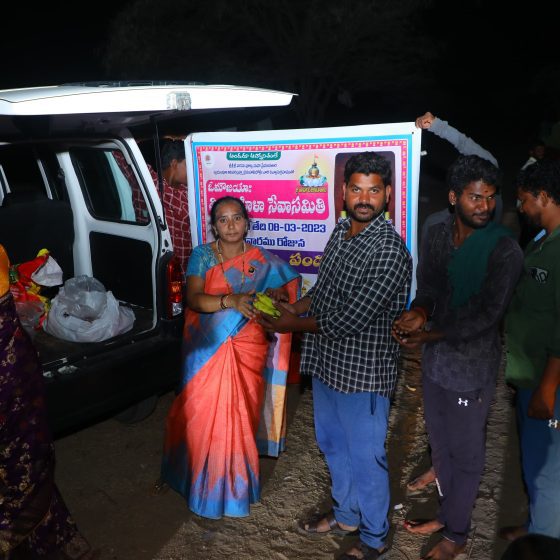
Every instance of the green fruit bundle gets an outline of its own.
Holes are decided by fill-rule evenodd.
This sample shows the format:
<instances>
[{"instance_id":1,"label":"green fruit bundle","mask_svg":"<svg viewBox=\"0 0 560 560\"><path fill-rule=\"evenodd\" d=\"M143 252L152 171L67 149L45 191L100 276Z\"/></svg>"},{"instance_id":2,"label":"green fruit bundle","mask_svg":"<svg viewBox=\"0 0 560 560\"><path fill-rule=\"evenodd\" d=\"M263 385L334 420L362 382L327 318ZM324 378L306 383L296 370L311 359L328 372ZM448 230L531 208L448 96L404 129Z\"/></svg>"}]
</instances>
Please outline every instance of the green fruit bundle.
<instances>
[{"instance_id":1,"label":"green fruit bundle","mask_svg":"<svg viewBox=\"0 0 560 560\"><path fill-rule=\"evenodd\" d=\"M253 303L253 307L258 310L275 318L279 318L280 314L279 310L275 307L272 299L267 295L263 292L257 292Z\"/></svg>"}]
</instances>

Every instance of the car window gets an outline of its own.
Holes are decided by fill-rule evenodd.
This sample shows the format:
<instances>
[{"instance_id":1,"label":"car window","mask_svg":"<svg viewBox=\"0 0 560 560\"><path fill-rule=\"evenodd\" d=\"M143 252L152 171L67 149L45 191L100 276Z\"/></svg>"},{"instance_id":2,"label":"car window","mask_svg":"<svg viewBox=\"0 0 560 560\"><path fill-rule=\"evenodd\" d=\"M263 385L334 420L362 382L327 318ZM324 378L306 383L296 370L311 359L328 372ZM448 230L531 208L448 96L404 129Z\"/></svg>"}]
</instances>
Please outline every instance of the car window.
<instances>
[{"instance_id":1,"label":"car window","mask_svg":"<svg viewBox=\"0 0 560 560\"><path fill-rule=\"evenodd\" d=\"M45 182L46 178L41 171L41 165L34 150L27 146L1 146L0 151L0 180L2 195L2 204L10 202L23 202L36 199L48 198L50 191Z\"/></svg>"},{"instance_id":2,"label":"car window","mask_svg":"<svg viewBox=\"0 0 560 560\"><path fill-rule=\"evenodd\" d=\"M93 216L102 220L141 224L147 224L150 220L146 202L135 174L120 150L110 149L84 148L71 148L70 153L72 162L80 183L88 209Z\"/></svg>"}]
</instances>

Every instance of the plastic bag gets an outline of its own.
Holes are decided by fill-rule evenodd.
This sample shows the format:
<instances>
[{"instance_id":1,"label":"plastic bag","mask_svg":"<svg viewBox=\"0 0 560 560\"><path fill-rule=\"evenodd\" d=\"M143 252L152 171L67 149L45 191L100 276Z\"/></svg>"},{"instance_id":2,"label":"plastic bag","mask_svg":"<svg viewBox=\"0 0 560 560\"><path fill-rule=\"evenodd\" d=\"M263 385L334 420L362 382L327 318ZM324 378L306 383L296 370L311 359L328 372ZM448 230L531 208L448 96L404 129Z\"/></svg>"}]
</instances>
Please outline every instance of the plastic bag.
<instances>
[{"instance_id":1,"label":"plastic bag","mask_svg":"<svg viewBox=\"0 0 560 560\"><path fill-rule=\"evenodd\" d=\"M48 249L41 249L34 259L10 266L10 290L16 303L16 309L23 326L28 330L40 328L51 301L40 293L43 288L62 284L63 274L62 270L58 264L50 255ZM38 315L39 310L43 311Z\"/></svg>"},{"instance_id":2,"label":"plastic bag","mask_svg":"<svg viewBox=\"0 0 560 560\"><path fill-rule=\"evenodd\" d=\"M49 287L62 285L63 281L63 272L56 260L49 255L48 256L47 260L37 269L31 274L31 280L40 286Z\"/></svg>"},{"instance_id":3,"label":"plastic bag","mask_svg":"<svg viewBox=\"0 0 560 560\"><path fill-rule=\"evenodd\" d=\"M99 318L103 313L107 304L107 293L103 284L98 280L92 277L85 275L69 279L59 291L58 295L53 300L58 298L59 305L63 305L66 313L80 319L87 321L92 321Z\"/></svg>"},{"instance_id":4,"label":"plastic bag","mask_svg":"<svg viewBox=\"0 0 560 560\"><path fill-rule=\"evenodd\" d=\"M29 300L27 301L16 301L15 304L18 316L23 327L29 332L40 327L41 320L45 312L45 304L39 300Z\"/></svg>"},{"instance_id":5,"label":"plastic bag","mask_svg":"<svg viewBox=\"0 0 560 560\"><path fill-rule=\"evenodd\" d=\"M43 329L49 334L65 340L79 342L99 342L126 332L132 328L135 319L134 312L128 308L121 307L111 291L106 291L102 283L90 276L82 275L68 280L52 300L50 309L43 324Z\"/></svg>"}]
</instances>

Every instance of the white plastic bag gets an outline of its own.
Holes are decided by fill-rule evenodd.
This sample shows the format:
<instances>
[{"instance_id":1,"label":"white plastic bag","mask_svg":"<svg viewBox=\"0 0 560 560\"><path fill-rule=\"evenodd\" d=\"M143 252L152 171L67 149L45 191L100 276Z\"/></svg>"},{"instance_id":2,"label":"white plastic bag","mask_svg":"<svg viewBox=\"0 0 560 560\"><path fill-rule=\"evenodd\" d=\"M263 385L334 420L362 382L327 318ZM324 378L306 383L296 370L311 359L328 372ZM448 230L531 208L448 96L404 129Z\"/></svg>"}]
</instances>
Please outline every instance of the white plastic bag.
<instances>
[{"instance_id":1,"label":"white plastic bag","mask_svg":"<svg viewBox=\"0 0 560 560\"><path fill-rule=\"evenodd\" d=\"M102 283L92 277L82 275L68 280L52 300L50 309L43 324L43 328L47 333L65 340L79 342L98 342L126 332L132 328L135 319L133 310L121 307L111 291L106 291Z\"/></svg>"},{"instance_id":2,"label":"white plastic bag","mask_svg":"<svg viewBox=\"0 0 560 560\"><path fill-rule=\"evenodd\" d=\"M34 272L32 273L31 278L35 283L41 286L49 287L61 285L63 282L63 272L56 260L49 255L45 263Z\"/></svg>"}]
</instances>

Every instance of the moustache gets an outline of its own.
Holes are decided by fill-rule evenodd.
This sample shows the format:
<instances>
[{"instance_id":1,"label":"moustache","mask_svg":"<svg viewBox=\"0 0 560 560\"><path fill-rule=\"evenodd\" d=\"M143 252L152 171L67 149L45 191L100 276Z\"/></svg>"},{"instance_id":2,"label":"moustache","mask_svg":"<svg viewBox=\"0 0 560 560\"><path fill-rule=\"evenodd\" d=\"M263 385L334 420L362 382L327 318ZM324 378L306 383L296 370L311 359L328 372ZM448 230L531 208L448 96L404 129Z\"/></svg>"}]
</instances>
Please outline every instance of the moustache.
<instances>
[{"instance_id":1,"label":"moustache","mask_svg":"<svg viewBox=\"0 0 560 560\"><path fill-rule=\"evenodd\" d=\"M375 209L372 205L366 204L358 204L353 208L358 209L364 209L375 210Z\"/></svg>"}]
</instances>

